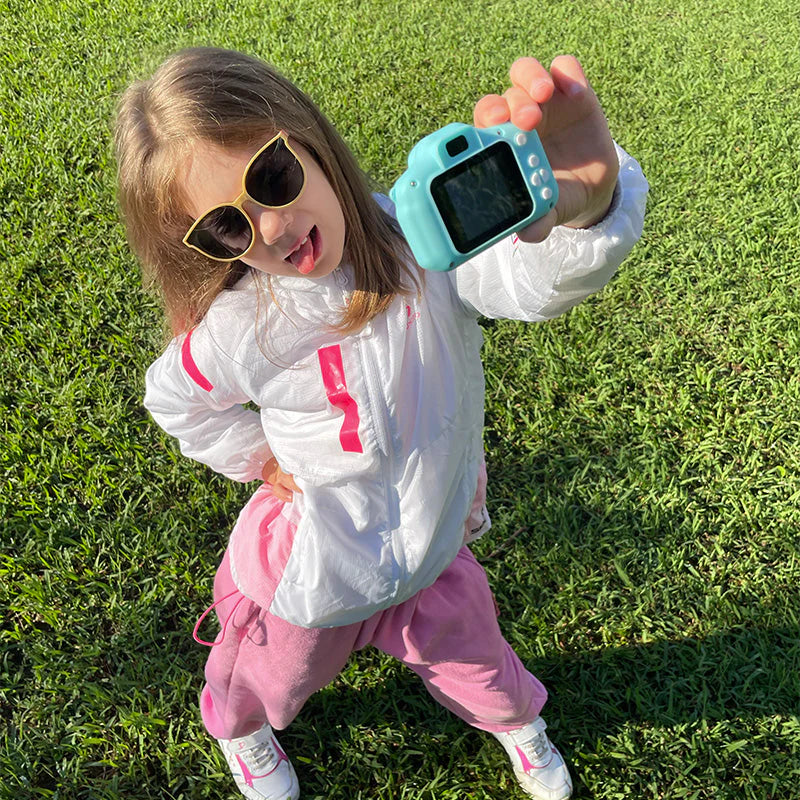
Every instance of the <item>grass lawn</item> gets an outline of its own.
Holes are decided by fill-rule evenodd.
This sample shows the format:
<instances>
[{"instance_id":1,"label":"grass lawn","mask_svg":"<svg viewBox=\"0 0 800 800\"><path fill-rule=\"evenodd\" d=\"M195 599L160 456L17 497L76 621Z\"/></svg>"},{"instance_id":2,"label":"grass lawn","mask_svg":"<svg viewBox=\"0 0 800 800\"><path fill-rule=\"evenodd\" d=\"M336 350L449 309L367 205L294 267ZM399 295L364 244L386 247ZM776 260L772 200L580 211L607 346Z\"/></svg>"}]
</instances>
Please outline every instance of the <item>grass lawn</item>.
<instances>
[{"instance_id":1,"label":"grass lawn","mask_svg":"<svg viewBox=\"0 0 800 800\"><path fill-rule=\"evenodd\" d=\"M709 798L797 800L800 796L800 24L796 0L544 0L362 2L355 0L45 0L0 2L0 356L2 408L0 455L0 798L212 799L236 797L220 755L202 729L196 705L206 651L191 640L193 622L209 602L212 577L232 521L250 491L185 460L142 410L143 372L163 342L158 308L140 289L138 269L116 220L109 132L115 98L125 85L179 46L218 43L271 59L320 103L371 172L387 185L401 173L409 147L423 134L454 119L469 120L475 98L505 86L507 67L517 55L577 54L599 93L616 139L641 161L652 187L644 237L611 286L564 317L546 325L486 322L487 450L493 531L474 548L497 590L506 637L552 693L544 714L575 775L577 798ZM338 680L313 698L281 739L297 766L305 798L434 800L523 798L494 739L472 731L433 702L410 672L372 650L356 655Z\"/></svg>"}]
</instances>

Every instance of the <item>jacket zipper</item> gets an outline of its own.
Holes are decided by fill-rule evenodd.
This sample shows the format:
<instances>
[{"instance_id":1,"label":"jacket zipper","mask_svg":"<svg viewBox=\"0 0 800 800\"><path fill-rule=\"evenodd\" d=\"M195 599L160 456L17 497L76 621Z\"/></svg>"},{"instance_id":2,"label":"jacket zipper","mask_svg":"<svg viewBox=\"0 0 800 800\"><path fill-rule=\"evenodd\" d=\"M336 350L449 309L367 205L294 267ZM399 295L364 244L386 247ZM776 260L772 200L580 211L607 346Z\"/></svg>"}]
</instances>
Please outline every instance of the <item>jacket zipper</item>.
<instances>
[{"instance_id":1,"label":"jacket zipper","mask_svg":"<svg viewBox=\"0 0 800 800\"><path fill-rule=\"evenodd\" d=\"M360 337L359 342L365 369L365 382L374 419L376 434L382 456L382 470L385 506L387 515L387 523L390 530L398 528L400 520L393 501L394 489L394 463L395 455L387 418L387 404L379 377L379 373L371 343L366 338ZM396 566L393 576L396 587L407 571L403 549L397 546L397 537L393 537L391 544Z\"/></svg>"}]
</instances>

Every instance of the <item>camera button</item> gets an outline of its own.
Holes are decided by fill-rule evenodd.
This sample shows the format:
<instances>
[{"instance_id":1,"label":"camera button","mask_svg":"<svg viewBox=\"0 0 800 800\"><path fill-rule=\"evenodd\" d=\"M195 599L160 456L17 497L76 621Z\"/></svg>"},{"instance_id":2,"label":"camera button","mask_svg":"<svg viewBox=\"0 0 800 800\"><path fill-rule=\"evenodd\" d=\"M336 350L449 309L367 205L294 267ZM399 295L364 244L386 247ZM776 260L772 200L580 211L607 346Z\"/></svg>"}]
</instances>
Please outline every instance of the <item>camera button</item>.
<instances>
[{"instance_id":1,"label":"camera button","mask_svg":"<svg viewBox=\"0 0 800 800\"><path fill-rule=\"evenodd\" d=\"M517 133L514 138L515 143L519 146L524 146L527 142L527 138L526 134L522 133Z\"/></svg>"},{"instance_id":2,"label":"camera button","mask_svg":"<svg viewBox=\"0 0 800 800\"><path fill-rule=\"evenodd\" d=\"M547 201L551 199L553 195L553 190L549 187L545 187L541 190L540 194L543 200Z\"/></svg>"},{"instance_id":3,"label":"camera button","mask_svg":"<svg viewBox=\"0 0 800 800\"><path fill-rule=\"evenodd\" d=\"M539 173L532 173L530 180L533 186L539 187L542 183L542 179Z\"/></svg>"},{"instance_id":4,"label":"camera button","mask_svg":"<svg viewBox=\"0 0 800 800\"><path fill-rule=\"evenodd\" d=\"M550 175L549 171L543 168L544 169L540 169L538 174L541 176L542 181L546 182L550 180Z\"/></svg>"},{"instance_id":5,"label":"camera button","mask_svg":"<svg viewBox=\"0 0 800 800\"><path fill-rule=\"evenodd\" d=\"M535 153L528 156L527 162L530 167L533 168L537 167L539 165L540 161L539 157Z\"/></svg>"}]
</instances>

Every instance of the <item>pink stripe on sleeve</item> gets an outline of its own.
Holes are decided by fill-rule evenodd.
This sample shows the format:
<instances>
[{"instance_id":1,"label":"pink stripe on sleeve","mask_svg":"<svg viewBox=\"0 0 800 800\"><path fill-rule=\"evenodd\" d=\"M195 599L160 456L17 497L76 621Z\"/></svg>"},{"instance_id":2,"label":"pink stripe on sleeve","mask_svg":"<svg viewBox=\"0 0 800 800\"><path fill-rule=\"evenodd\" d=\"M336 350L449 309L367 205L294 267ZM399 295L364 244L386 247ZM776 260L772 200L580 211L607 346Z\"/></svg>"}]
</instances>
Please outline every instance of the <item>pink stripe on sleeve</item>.
<instances>
[{"instance_id":1,"label":"pink stripe on sleeve","mask_svg":"<svg viewBox=\"0 0 800 800\"><path fill-rule=\"evenodd\" d=\"M200 371L192 356L190 343L192 332L191 330L186 336L182 344L181 350L182 364L187 373L197 385L206 391L211 391L214 387L210 382Z\"/></svg>"},{"instance_id":2,"label":"pink stripe on sleeve","mask_svg":"<svg viewBox=\"0 0 800 800\"><path fill-rule=\"evenodd\" d=\"M329 402L344 413L344 419L339 436L342 447L345 452L352 452L363 453L363 447L358 434L358 428L360 420L356 401L352 398L348 391L344 371L341 348L338 344L318 349L318 354L323 382Z\"/></svg>"}]
</instances>

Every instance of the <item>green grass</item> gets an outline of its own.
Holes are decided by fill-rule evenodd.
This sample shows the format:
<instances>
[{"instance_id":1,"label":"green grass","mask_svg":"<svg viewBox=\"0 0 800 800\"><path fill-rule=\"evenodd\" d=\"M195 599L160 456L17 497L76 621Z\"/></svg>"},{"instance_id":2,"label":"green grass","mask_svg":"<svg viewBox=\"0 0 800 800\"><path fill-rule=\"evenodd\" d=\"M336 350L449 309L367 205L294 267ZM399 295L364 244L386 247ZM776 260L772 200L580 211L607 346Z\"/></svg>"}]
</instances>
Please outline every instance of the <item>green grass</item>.
<instances>
[{"instance_id":1,"label":"green grass","mask_svg":"<svg viewBox=\"0 0 800 800\"><path fill-rule=\"evenodd\" d=\"M301 0L0 2L0 309L2 392L0 595L0 798L233 798L233 786L195 708L206 653L191 641L191 626L210 598L212 576L233 518L248 492L183 459L140 408L144 369L160 347L162 325L152 299L144 295L115 214L108 123L120 89L180 45L221 43L269 58L316 98L372 173L388 184L403 170L406 151L419 136L453 119L469 120L475 98L504 87L506 68L517 55L577 54L597 88L616 138L641 161L652 186L644 238L610 287L563 318L541 326L486 322L487 441L493 532L475 547L497 591L506 637L552 693L545 715L573 770L578 798L727 798L794 800L800 796L800 206L800 21L793 0L520 2ZM336 682L314 697L281 739L297 764L305 798L522 799L498 746L438 708L410 672L373 651L359 653Z\"/></svg>"}]
</instances>

